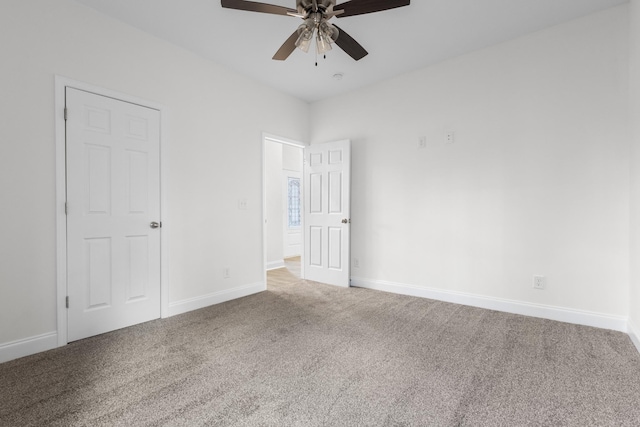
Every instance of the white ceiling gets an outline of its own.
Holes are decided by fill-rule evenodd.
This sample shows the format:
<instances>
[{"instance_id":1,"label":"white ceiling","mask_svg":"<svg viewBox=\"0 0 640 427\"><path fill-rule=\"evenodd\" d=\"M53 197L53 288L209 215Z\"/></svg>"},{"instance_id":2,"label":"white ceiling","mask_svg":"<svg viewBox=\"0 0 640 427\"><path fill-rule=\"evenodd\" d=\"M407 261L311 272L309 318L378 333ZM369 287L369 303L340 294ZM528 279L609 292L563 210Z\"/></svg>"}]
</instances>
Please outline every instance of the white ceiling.
<instances>
[{"instance_id":1,"label":"white ceiling","mask_svg":"<svg viewBox=\"0 0 640 427\"><path fill-rule=\"evenodd\" d=\"M297 50L285 61L273 61L271 57L302 21L297 18L221 8L219 0L75 0L81 3L227 67L306 101L312 102L358 88L466 53L604 9L628 2L628 0L414 0L410 6L382 12L333 20L368 50L369 55L357 63L336 46L324 59L320 58L316 68L313 50L306 54ZM262 2L295 8L295 0L266 0ZM332 77L337 73L344 73L343 80L337 81Z\"/></svg>"}]
</instances>

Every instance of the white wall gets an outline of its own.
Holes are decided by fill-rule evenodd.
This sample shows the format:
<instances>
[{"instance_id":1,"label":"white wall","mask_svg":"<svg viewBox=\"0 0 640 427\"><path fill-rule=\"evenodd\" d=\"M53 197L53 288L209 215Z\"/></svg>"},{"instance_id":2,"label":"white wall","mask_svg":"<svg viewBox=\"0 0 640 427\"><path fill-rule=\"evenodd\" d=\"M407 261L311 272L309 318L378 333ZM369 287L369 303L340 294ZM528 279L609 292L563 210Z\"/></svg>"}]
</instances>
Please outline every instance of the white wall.
<instances>
[{"instance_id":1,"label":"white wall","mask_svg":"<svg viewBox=\"0 0 640 427\"><path fill-rule=\"evenodd\" d=\"M302 172L303 152L301 148L290 145L283 145L283 153L282 164L283 170L293 171L298 172Z\"/></svg>"},{"instance_id":2,"label":"white wall","mask_svg":"<svg viewBox=\"0 0 640 427\"><path fill-rule=\"evenodd\" d=\"M629 147L627 134L628 64L628 7L624 5L380 83L346 95L311 105L311 143L350 138L353 144L352 225L352 258L358 258L360 267L352 270L358 284L418 293L425 289L520 302L533 308L537 304L568 309L571 313L595 312L617 328L629 312ZM548 281L546 291L532 289L532 275L545 275ZM444 143L446 130L455 130L455 144ZM419 151L417 144L420 136L426 136L427 147Z\"/></svg>"},{"instance_id":3,"label":"white wall","mask_svg":"<svg viewBox=\"0 0 640 427\"><path fill-rule=\"evenodd\" d=\"M270 141L265 141L265 180L266 202L266 233L267 243L266 247L267 257L267 269L278 268L284 266L284 240L283 219L284 213L283 206L282 181L283 159L283 144Z\"/></svg>"},{"instance_id":4,"label":"white wall","mask_svg":"<svg viewBox=\"0 0 640 427\"><path fill-rule=\"evenodd\" d=\"M3 199L0 220L0 345L52 332L56 327L54 74L60 75L163 104L169 111L169 181L168 188L169 216L163 218L170 243L170 301L175 312L209 301L206 297L218 292L263 283L261 217L261 135L266 132L306 141L308 129L308 105L183 50L67 0L3 0L0 4L0 115L0 193ZM239 198L248 199L247 211L237 210ZM223 267L231 267L231 279L222 279ZM180 304L189 299L196 299L185 305Z\"/></svg>"},{"instance_id":5,"label":"white wall","mask_svg":"<svg viewBox=\"0 0 640 427\"><path fill-rule=\"evenodd\" d=\"M632 205L631 216L631 278L630 301L630 330L635 340L636 345L640 352L640 0L631 0L629 13L631 28L631 36L630 57L631 61L630 72L630 122L632 154L631 158L632 184L631 201Z\"/></svg>"}]
</instances>

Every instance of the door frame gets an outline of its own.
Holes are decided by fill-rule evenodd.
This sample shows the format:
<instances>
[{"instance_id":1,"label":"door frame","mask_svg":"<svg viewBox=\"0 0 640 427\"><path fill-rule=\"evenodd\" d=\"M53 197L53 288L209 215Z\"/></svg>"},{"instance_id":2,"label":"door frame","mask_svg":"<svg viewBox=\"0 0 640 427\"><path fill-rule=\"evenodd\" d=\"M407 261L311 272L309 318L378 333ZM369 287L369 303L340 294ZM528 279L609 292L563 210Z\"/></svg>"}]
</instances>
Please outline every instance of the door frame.
<instances>
[{"instance_id":1,"label":"door frame","mask_svg":"<svg viewBox=\"0 0 640 427\"><path fill-rule=\"evenodd\" d=\"M161 104L139 98L91 84L56 75L55 80L55 133L56 173L55 177L56 189L56 204L55 208L56 216L56 304L57 326L57 341L58 347L66 345L68 341L67 331L68 321L66 305L67 287L67 226L65 209L66 195L66 127L64 113L66 102L66 88L69 87L107 97L153 109L160 111L160 219L162 223L160 244L161 260L160 282L161 303L161 318L169 317L169 284L168 280L169 268L167 229L170 225L167 220L168 216L168 199L167 194L168 184L168 115L167 108Z\"/></svg>"},{"instance_id":2,"label":"door frame","mask_svg":"<svg viewBox=\"0 0 640 427\"><path fill-rule=\"evenodd\" d=\"M266 290L267 282L267 272L266 268L267 262L267 232L265 224L267 220L266 215L267 208L266 207L267 200L266 181L266 158L265 154L267 142L273 142L296 147L303 150L309 145L302 142L266 133L263 132L262 137L262 192L262 220L261 224L262 232L262 257L263 261L262 265L263 273L263 281ZM304 249L301 254L301 278L305 279L304 264ZM301 221L302 230L304 230L304 219L302 216ZM301 191L302 191L304 183L302 175L301 180ZM304 245L304 236L302 236L302 245ZM304 201L301 196L301 205Z\"/></svg>"}]
</instances>

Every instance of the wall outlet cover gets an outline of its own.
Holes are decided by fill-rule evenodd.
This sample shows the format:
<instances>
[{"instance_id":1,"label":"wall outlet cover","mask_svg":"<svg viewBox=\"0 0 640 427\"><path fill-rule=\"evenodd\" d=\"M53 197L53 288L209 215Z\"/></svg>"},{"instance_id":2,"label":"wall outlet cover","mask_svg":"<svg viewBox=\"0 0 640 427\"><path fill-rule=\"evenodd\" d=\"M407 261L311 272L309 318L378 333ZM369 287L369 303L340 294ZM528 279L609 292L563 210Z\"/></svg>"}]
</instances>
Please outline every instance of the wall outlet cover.
<instances>
[{"instance_id":1,"label":"wall outlet cover","mask_svg":"<svg viewBox=\"0 0 640 427\"><path fill-rule=\"evenodd\" d=\"M448 144L453 144L455 139L455 135L453 131L447 131L445 134L445 142Z\"/></svg>"},{"instance_id":2,"label":"wall outlet cover","mask_svg":"<svg viewBox=\"0 0 640 427\"><path fill-rule=\"evenodd\" d=\"M541 289L539 290L545 289L546 285L546 277L544 276L535 275L534 277L533 275L533 288L536 289Z\"/></svg>"}]
</instances>

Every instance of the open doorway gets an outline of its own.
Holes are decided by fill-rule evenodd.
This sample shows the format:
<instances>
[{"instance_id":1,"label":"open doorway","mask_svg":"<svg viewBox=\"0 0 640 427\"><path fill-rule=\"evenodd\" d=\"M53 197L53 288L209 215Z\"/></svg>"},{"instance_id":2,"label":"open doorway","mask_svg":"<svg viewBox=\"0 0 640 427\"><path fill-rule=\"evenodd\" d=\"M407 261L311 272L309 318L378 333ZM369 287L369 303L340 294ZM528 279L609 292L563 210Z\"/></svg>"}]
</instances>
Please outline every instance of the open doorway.
<instances>
[{"instance_id":1,"label":"open doorway","mask_svg":"<svg viewBox=\"0 0 640 427\"><path fill-rule=\"evenodd\" d=\"M263 223L265 280L268 285L301 280L304 276L302 259L304 246L303 219L303 189L302 180L304 144L275 136L263 135Z\"/></svg>"}]
</instances>

